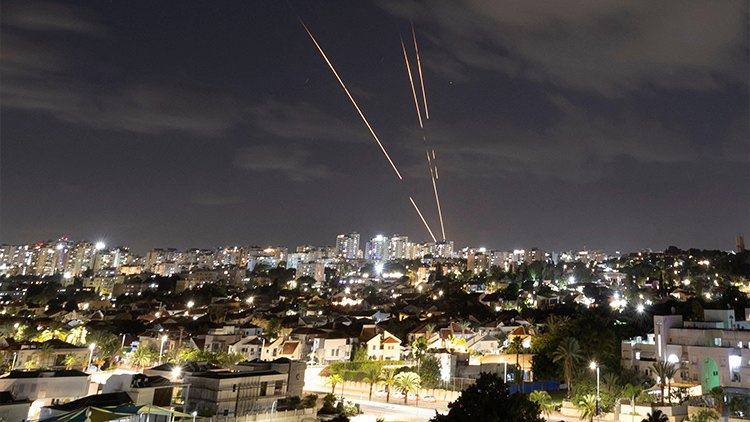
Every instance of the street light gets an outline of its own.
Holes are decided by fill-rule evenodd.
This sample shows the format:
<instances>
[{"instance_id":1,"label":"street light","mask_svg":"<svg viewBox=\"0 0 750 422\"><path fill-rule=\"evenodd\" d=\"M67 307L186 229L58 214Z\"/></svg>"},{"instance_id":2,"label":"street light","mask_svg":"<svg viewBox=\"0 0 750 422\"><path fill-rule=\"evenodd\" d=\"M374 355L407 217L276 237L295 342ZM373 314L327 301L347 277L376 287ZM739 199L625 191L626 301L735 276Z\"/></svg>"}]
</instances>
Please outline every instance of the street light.
<instances>
[{"instance_id":1,"label":"street light","mask_svg":"<svg viewBox=\"0 0 750 422\"><path fill-rule=\"evenodd\" d=\"M167 339L168 338L167 335L164 335L163 337L162 335L161 342L159 356L159 365L161 365L162 361L162 355L163 351L164 343Z\"/></svg>"},{"instance_id":2,"label":"street light","mask_svg":"<svg viewBox=\"0 0 750 422\"><path fill-rule=\"evenodd\" d=\"M195 422L197 414L197 411L193 411L191 414L193 419L193 422Z\"/></svg>"},{"instance_id":3,"label":"street light","mask_svg":"<svg viewBox=\"0 0 750 422\"><path fill-rule=\"evenodd\" d=\"M600 396L600 369L597 363L593 361L590 363L590 367L593 371L594 369L596 370L597 380L597 386L596 407L596 415L598 419L601 415Z\"/></svg>"},{"instance_id":4,"label":"street light","mask_svg":"<svg viewBox=\"0 0 750 422\"><path fill-rule=\"evenodd\" d=\"M89 345L90 351L90 355L88 363L88 369L90 373L91 371L91 367L93 356L93 352L96 346L95 343L93 343Z\"/></svg>"}]
</instances>

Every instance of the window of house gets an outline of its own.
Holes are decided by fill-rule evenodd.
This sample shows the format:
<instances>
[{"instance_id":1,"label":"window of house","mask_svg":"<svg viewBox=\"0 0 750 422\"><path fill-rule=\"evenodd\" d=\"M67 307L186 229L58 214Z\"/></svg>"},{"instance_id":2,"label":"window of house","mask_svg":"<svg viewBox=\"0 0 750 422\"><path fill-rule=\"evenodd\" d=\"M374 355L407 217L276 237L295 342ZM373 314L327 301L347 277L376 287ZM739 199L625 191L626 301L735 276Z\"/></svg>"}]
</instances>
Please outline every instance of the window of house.
<instances>
[{"instance_id":1,"label":"window of house","mask_svg":"<svg viewBox=\"0 0 750 422\"><path fill-rule=\"evenodd\" d=\"M282 394L283 382L282 380L279 380L275 382L274 391L274 395L280 395Z\"/></svg>"},{"instance_id":2,"label":"window of house","mask_svg":"<svg viewBox=\"0 0 750 422\"><path fill-rule=\"evenodd\" d=\"M236 384L233 384L232 389L233 392L236 392L237 386Z\"/></svg>"},{"instance_id":3,"label":"window of house","mask_svg":"<svg viewBox=\"0 0 750 422\"><path fill-rule=\"evenodd\" d=\"M259 395L262 396L266 396L267 394L267 382L261 382Z\"/></svg>"}]
</instances>

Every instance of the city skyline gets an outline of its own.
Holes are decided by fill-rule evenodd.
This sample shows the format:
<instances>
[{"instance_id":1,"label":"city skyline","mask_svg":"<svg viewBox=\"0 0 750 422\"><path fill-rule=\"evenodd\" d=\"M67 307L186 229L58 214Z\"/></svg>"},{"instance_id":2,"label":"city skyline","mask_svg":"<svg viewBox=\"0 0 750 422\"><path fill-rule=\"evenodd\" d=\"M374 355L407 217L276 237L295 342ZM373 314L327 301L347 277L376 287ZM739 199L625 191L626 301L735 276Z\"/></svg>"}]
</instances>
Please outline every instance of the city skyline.
<instances>
[{"instance_id":1,"label":"city skyline","mask_svg":"<svg viewBox=\"0 0 750 422\"><path fill-rule=\"evenodd\" d=\"M610 252L675 247L732 250L734 237L750 233L750 146L746 2L730 1L710 6L680 2L557 3L540 5L475 1L427 4L385 0L353 4L333 2L249 3L212 7L199 4L110 4L93 1L57 2L4 2L2 20L3 53L1 95L0 243L15 244L64 237L126 245L140 252L156 247L196 247L251 243L263 245L330 245L338 234L356 230L366 237L401 233L415 240L432 240L408 199L413 197L436 235L440 229L422 137L435 149L446 238L460 245L505 249L538 247L547 250L595 248ZM411 21L418 39L430 118L420 130L399 36L413 61ZM405 179L400 182L297 17L303 21L335 67Z\"/></svg>"}]
</instances>

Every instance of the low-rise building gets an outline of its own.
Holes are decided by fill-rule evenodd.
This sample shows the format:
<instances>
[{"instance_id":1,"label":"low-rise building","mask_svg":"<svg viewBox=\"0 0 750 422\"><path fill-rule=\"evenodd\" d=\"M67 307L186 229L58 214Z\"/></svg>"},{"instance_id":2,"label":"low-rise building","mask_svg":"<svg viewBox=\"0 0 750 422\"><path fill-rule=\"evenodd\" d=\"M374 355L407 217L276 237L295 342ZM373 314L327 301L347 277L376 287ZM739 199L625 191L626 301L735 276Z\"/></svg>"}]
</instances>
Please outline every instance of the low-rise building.
<instances>
[{"instance_id":1,"label":"low-rise building","mask_svg":"<svg viewBox=\"0 0 750 422\"><path fill-rule=\"evenodd\" d=\"M684 387L699 386L704 394L717 386L731 392L750 394L750 321L736 321L734 310L728 310L705 310L704 321L684 321L680 315L654 316L654 332L645 338L640 337L622 342L622 365L626 368L635 368L651 377L655 377L653 366L655 362L666 362L674 364L677 370L673 381Z\"/></svg>"}]
</instances>

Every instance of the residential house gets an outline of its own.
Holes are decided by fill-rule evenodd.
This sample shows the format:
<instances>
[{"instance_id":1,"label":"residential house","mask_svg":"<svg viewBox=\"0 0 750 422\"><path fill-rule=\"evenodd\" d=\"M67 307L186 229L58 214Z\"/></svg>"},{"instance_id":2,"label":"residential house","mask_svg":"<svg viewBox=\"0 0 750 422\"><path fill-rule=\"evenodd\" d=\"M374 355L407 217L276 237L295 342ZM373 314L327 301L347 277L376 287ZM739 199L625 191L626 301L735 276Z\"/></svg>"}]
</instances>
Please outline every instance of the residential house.
<instances>
[{"instance_id":1,"label":"residential house","mask_svg":"<svg viewBox=\"0 0 750 422\"><path fill-rule=\"evenodd\" d=\"M401 357L401 340L383 328L373 324L368 324L363 326L361 336L367 347L367 353L368 359L375 360L399 360Z\"/></svg>"}]
</instances>

